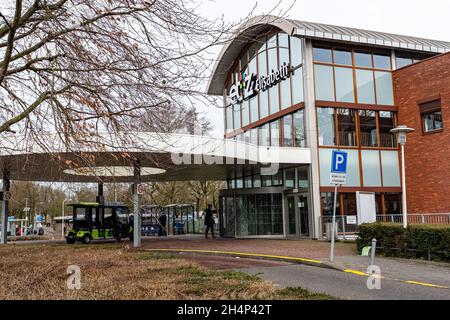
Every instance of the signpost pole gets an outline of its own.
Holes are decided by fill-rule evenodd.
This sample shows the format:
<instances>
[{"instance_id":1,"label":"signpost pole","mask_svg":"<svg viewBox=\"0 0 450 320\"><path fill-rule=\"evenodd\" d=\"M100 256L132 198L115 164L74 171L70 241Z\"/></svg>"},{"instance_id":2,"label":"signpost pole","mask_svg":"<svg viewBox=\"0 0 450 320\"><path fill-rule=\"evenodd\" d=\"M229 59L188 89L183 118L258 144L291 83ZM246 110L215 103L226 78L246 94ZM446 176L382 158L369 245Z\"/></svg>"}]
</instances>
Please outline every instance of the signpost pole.
<instances>
[{"instance_id":1,"label":"signpost pole","mask_svg":"<svg viewBox=\"0 0 450 320\"><path fill-rule=\"evenodd\" d=\"M333 213L331 231L330 259L330 262L334 262L334 252L336 233L336 220L337 198L338 186L346 185L347 161L348 156L347 152L341 151L333 151L331 160L332 164L330 174L330 184L335 186L334 195Z\"/></svg>"},{"instance_id":2,"label":"signpost pole","mask_svg":"<svg viewBox=\"0 0 450 320\"><path fill-rule=\"evenodd\" d=\"M1 222L2 226L1 227L1 235L0 244L7 244L7 231L8 221L9 201L8 196L10 189L9 170L5 168L3 170L3 192Z\"/></svg>"},{"instance_id":3,"label":"signpost pole","mask_svg":"<svg viewBox=\"0 0 450 320\"><path fill-rule=\"evenodd\" d=\"M336 231L335 228L336 222L336 218L337 198L337 194L338 186L336 183L335 187L334 196L333 215L331 233L331 241L330 258L330 262L334 262L334 253L335 239L335 235Z\"/></svg>"}]
</instances>

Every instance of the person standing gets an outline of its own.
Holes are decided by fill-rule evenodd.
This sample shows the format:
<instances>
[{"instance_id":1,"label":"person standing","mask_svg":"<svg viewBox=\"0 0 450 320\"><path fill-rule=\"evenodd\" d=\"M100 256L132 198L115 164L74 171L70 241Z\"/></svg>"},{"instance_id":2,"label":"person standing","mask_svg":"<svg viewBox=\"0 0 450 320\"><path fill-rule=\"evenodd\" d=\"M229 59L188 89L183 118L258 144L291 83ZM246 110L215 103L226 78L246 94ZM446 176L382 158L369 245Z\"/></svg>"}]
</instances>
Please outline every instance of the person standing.
<instances>
[{"instance_id":1,"label":"person standing","mask_svg":"<svg viewBox=\"0 0 450 320\"><path fill-rule=\"evenodd\" d=\"M162 236L167 236L166 228L167 226L167 217L164 211L160 214L160 215L158 219L159 225L158 235L161 237Z\"/></svg>"},{"instance_id":2,"label":"person standing","mask_svg":"<svg viewBox=\"0 0 450 320\"><path fill-rule=\"evenodd\" d=\"M213 216L212 206L210 203L205 211L205 218L204 223L206 227L205 232L205 239L208 239L208 234L209 230L211 230L212 238L215 238L214 231L215 220Z\"/></svg>"}]
</instances>

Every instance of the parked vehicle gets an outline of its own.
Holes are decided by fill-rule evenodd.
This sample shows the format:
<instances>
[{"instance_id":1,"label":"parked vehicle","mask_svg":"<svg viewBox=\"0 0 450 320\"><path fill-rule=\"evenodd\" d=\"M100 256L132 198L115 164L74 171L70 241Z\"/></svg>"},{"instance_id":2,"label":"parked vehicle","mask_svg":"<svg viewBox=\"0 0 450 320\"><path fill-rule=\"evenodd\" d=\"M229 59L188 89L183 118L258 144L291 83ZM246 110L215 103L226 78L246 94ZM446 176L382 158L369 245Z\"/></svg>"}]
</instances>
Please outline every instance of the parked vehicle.
<instances>
[{"instance_id":1,"label":"parked vehicle","mask_svg":"<svg viewBox=\"0 0 450 320\"><path fill-rule=\"evenodd\" d=\"M117 203L107 203L103 204L95 203L79 203L68 205L73 207L73 220L72 227L68 232L65 238L67 243L72 244L78 242L88 244L94 240L115 239L120 242L122 238L129 238L131 242L133 239L133 225L129 214L130 210L127 206Z\"/></svg>"}]
</instances>

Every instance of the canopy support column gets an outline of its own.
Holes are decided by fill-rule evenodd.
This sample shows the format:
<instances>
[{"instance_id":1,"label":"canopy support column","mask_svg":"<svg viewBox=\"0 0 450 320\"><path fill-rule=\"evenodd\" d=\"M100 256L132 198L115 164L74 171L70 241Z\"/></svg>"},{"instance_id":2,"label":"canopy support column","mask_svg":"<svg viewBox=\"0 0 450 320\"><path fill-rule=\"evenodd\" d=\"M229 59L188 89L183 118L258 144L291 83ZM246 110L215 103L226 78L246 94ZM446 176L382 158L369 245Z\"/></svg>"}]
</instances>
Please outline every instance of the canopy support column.
<instances>
[{"instance_id":1,"label":"canopy support column","mask_svg":"<svg viewBox=\"0 0 450 320\"><path fill-rule=\"evenodd\" d=\"M6 195L10 190L10 179L9 181L10 174L9 169L5 168L3 168L3 183L2 202L1 223L1 235L0 244L7 244L7 231L8 221L9 201Z\"/></svg>"},{"instance_id":2,"label":"canopy support column","mask_svg":"<svg viewBox=\"0 0 450 320\"><path fill-rule=\"evenodd\" d=\"M134 182L132 187L133 195L133 201L134 223L133 229L134 235L134 239L133 243L135 248L141 248L141 227L142 223L140 211L140 196L138 193L138 186L141 180L141 168L138 160L134 165Z\"/></svg>"}]
</instances>

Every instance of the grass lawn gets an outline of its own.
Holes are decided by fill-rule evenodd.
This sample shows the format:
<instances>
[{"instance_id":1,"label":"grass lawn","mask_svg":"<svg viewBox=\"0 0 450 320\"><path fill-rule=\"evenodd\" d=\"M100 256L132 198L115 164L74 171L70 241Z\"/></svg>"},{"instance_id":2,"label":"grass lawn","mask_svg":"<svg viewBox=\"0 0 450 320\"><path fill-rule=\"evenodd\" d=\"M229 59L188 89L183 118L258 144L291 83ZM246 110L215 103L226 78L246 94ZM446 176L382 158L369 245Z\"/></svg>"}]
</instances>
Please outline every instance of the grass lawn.
<instances>
[{"instance_id":1,"label":"grass lawn","mask_svg":"<svg viewBox=\"0 0 450 320\"><path fill-rule=\"evenodd\" d=\"M0 247L0 299L43 299L47 300L74 299L162 299L166 300L177 299L230 299L297 300L308 299L321 300L334 298L326 295L312 293L300 288L280 289L256 277L233 271L218 271L202 267L192 262L180 259L169 254L158 254L132 250L125 244L97 244L88 246L82 245L71 246L50 244L37 244L33 245L12 245ZM71 265L79 266L81 270L81 290L67 290L67 268Z\"/></svg>"}]
</instances>

